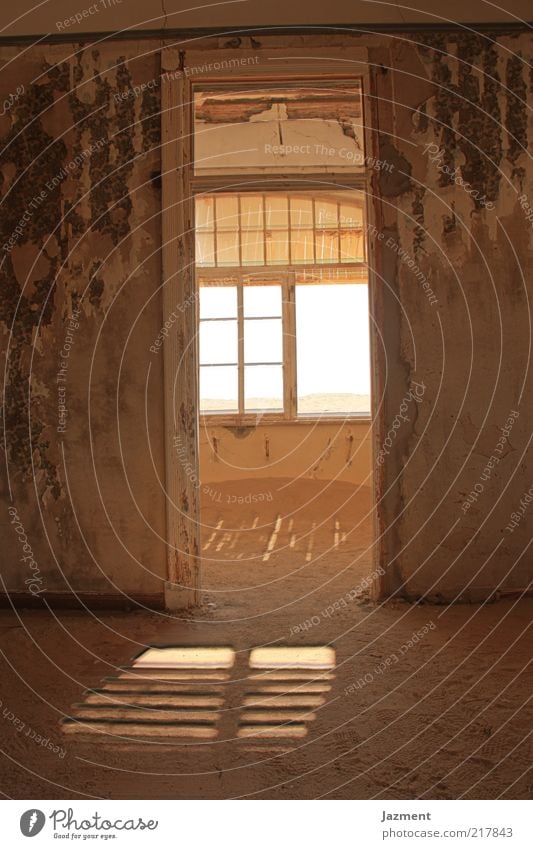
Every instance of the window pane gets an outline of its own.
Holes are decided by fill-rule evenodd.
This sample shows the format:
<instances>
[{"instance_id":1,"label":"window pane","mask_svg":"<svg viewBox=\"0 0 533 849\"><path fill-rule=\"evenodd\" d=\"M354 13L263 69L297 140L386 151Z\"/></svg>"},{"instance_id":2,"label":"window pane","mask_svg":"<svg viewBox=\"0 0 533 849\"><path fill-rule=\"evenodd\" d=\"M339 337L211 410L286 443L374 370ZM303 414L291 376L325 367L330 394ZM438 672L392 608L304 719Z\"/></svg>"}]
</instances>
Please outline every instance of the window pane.
<instances>
[{"instance_id":1,"label":"window pane","mask_svg":"<svg viewBox=\"0 0 533 849\"><path fill-rule=\"evenodd\" d=\"M243 291L243 308L245 317L273 316L277 316L281 317L282 311L281 286L269 285L261 286L244 286Z\"/></svg>"},{"instance_id":2,"label":"window pane","mask_svg":"<svg viewBox=\"0 0 533 849\"><path fill-rule=\"evenodd\" d=\"M242 229L263 229L264 224L263 209L263 200L262 196L244 195L241 198L241 223Z\"/></svg>"},{"instance_id":3,"label":"window pane","mask_svg":"<svg viewBox=\"0 0 533 849\"><path fill-rule=\"evenodd\" d=\"M367 284L296 285L296 334L297 346L298 414L330 412L335 413L370 412L370 368L369 343L368 288Z\"/></svg>"},{"instance_id":4,"label":"window pane","mask_svg":"<svg viewBox=\"0 0 533 849\"><path fill-rule=\"evenodd\" d=\"M364 261L364 242L362 231L347 230L341 232L340 236L341 252L341 262L345 262Z\"/></svg>"},{"instance_id":5,"label":"window pane","mask_svg":"<svg viewBox=\"0 0 533 849\"><path fill-rule=\"evenodd\" d=\"M282 334L282 319L244 319L244 351L245 363L263 363L282 362L283 357Z\"/></svg>"},{"instance_id":6,"label":"window pane","mask_svg":"<svg viewBox=\"0 0 533 849\"><path fill-rule=\"evenodd\" d=\"M313 228L313 203L311 199L298 197L292 197L290 201L291 213L291 228L296 229L301 228L306 229Z\"/></svg>"},{"instance_id":7,"label":"window pane","mask_svg":"<svg viewBox=\"0 0 533 849\"><path fill-rule=\"evenodd\" d=\"M286 229L288 226L288 197L281 195L272 195L266 197L266 227L268 230L277 229Z\"/></svg>"},{"instance_id":8,"label":"window pane","mask_svg":"<svg viewBox=\"0 0 533 849\"><path fill-rule=\"evenodd\" d=\"M237 320L215 321L200 321L200 364L237 363L238 359L238 341Z\"/></svg>"},{"instance_id":9,"label":"window pane","mask_svg":"<svg viewBox=\"0 0 533 849\"><path fill-rule=\"evenodd\" d=\"M238 367L216 367L200 366L200 413L222 411L234 412L238 411Z\"/></svg>"},{"instance_id":10,"label":"window pane","mask_svg":"<svg viewBox=\"0 0 533 849\"><path fill-rule=\"evenodd\" d=\"M293 230L291 234L291 259L293 263L297 264L314 262L314 230Z\"/></svg>"},{"instance_id":11,"label":"window pane","mask_svg":"<svg viewBox=\"0 0 533 849\"><path fill-rule=\"evenodd\" d=\"M196 261L198 265L205 266L214 266L215 262L214 249L214 233L198 232L196 234Z\"/></svg>"},{"instance_id":12,"label":"window pane","mask_svg":"<svg viewBox=\"0 0 533 849\"><path fill-rule=\"evenodd\" d=\"M315 209L316 227L333 229L338 227L338 210L337 203L335 202L324 201L317 198L315 205Z\"/></svg>"},{"instance_id":13,"label":"window pane","mask_svg":"<svg viewBox=\"0 0 533 849\"><path fill-rule=\"evenodd\" d=\"M226 318L237 317L237 288L233 286L202 286L199 291L200 301L200 318Z\"/></svg>"},{"instance_id":14,"label":"window pane","mask_svg":"<svg viewBox=\"0 0 533 849\"><path fill-rule=\"evenodd\" d=\"M246 366L244 375L245 387L245 411L276 410L283 410L283 374L281 366Z\"/></svg>"},{"instance_id":15,"label":"window pane","mask_svg":"<svg viewBox=\"0 0 533 849\"><path fill-rule=\"evenodd\" d=\"M340 207L339 223L341 228L347 228L351 229L358 228L362 228L363 224L363 212L362 203L358 205L351 204L347 205L343 204Z\"/></svg>"},{"instance_id":16,"label":"window pane","mask_svg":"<svg viewBox=\"0 0 533 849\"><path fill-rule=\"evenodd\" d=\"M282 264L287 265L289 261L288 231L278 231L274 230L267 233L266 240L266 257L267 265L271 265Z\"/></svg>"},{"instance_id":17,"label":"window pane","mask_svg":"<svg viewBox=\"0 0 533 849\"><path fill-rule=\"evenodd\" d=\"M249 230L251 231L243 231L241 235L242 243L242 265L264 265L264 235L262 230L258 231Z\"/></svg>"},{"instance_id":18,"label":"window pane","mask_svg":"<svg viewBox=\"0 0 533 849\"><path fill-rule=\"evenodd\" d=\"M214 230L214 219L213 215L214 199L211 197L197 197L195 204L195 220L197 229L201 229Z\"/></svg>"},{"instance_id":19,"label":"window pane","mask_svg":"<svg viewBox=\"0 0 533 849\"><path fill-rule=\"evenodd\" d=\"M316 235L316 263L334 263L338 262L338 231L319 231Z\"/></svg>"},{"instance_id":20,"label":"window pane","mask_svg":"<svg viewBox=\"0 0 533 849\"><path fill-rule=\"evenodd\" d=\"M217 232L217 266L239 266L239 253L238 232Z\"/></svg>"},{"instance_id":21,"label":"window pane","mask_svg":"<svg viewBox=\"0 0 533 849\"><path fill-rule=\"evenodd\" d=\"M234 195L233 196L215 195L216 211L216 226L217 230L231 230L236 231L239 227L239 207L238 196Z\"/></svg>"}]
</instances>

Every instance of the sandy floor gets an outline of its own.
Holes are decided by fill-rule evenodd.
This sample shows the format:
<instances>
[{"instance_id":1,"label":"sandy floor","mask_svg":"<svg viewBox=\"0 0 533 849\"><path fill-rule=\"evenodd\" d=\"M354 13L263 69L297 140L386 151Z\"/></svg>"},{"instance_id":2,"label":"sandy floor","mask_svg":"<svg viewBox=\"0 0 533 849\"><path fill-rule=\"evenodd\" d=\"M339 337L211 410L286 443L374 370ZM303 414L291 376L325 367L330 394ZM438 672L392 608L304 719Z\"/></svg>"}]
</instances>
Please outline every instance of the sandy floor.
<instances>
[{"instance_id":1,"label":"sandy floor","mask_svg":"<svg viewBox=\"0 0 533 849\"><path fill-rule=\"evenodd\" d=\"M325 490L323 483L308 482L297 491L287 482L276 480L212 486L203 504L204 606L187 620L154 613L97 614L28 612L0 614L2 704L0 732L4 754L2 792L14 798L228 798L233 797L332 798L532 798L533 776L530 741L531 647L532 600L450 608L392 602L377 606L369 601L364 579L371 571L370 493L340 483ZM127 667L145 645L233 646L235 663L212 680L202 671L185 686L159 674L157 680L121 678L117 667ZM337 655L334 669L275 672L262 681L250 666L250 650L262 646L331 646ZM204 738L204 727L181 739L162 734L160 716L171 717L187 688L214 705L214 737ZM141 738L124 732L120 724L87 735L82 726L60 726L64 715L121 715L134 690L137 715L146 717ZM279 718L264 735L240 736L257 706L249 694L261 692L260 714ZM104 696L84 694L86 688L104 688ZM167 705L163 714L152 707L155 698Z\"/></svg>"}]
</instances>

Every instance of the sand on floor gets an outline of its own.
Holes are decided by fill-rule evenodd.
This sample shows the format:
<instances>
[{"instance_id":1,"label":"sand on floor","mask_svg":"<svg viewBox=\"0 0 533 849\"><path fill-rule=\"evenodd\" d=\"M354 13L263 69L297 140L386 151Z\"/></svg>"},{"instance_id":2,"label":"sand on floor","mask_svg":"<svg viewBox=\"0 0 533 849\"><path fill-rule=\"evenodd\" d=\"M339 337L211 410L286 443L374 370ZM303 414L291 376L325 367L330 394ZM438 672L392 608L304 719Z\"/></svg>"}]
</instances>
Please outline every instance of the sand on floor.
<instances>
[{"instance_id":1,"label":"sand on floor","mask_svg":"<svg viewBox=\"0 0 533 849\"><path fill-rule=\"evenodd\" d=\"M116 612L3 611L0 615L2 790L13 798L320 798L531 798L533 787L531 751L531 631L533 600L515 599L482 605L437 606L390 601L379 604L370 601L367 578L372 569L371 500L369 488L309 481L295 488L290 482L275 479L213 485L216 495L202 494L203 604L194 614L180 615L148 611ZM220 687L222 695L217 734L214 740L160 738L148 732L144 741L109 731L85 739L65 734L60 723L84 697L85 688L97 688L148 645L232 646L236 660ZM325 692L300 738L238 736L251 683L250 652L255 646L330 646L337 658ZM252 499L263 492L272 498Z\"/></svg>"}]
</instances>

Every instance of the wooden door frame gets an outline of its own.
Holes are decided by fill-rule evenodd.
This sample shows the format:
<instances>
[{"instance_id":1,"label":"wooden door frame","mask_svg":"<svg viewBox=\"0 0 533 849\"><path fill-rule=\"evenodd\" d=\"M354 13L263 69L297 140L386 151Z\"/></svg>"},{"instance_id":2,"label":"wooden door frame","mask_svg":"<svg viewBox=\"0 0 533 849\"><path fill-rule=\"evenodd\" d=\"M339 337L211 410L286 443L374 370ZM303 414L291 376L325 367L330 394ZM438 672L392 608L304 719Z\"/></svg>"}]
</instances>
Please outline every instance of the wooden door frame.
<instances>
[{"instance_id":1,"label":"wooden door frame","mask_svg":"<svg viewBox=\"0 0 533 849\"><path fill-rule=\"evenodd\" d=\"M222 60L238 67L238 79L286 79L290 77L332 77L357 76L363 79L363 107L365 116L376 111L370 102L371 83L367 47L332 48L297 48L277 47L273 36L272 43L258 48L214 48L212 44L204 49L180 50L171 45L162 48L162 227L163 323L173 317L172 331L166 338L164 349L166 520L167 524L167 579L165 583L165 604L169 610L179 610L200 604L200 507L198 352L197 338L198 310L194 262L194 207L191 180L191 164L193 153L192 92L194 83L235 82L236 73L209 73L209 68ZM374 462L379 436L381 418L374 416L375 390L380 384L377 345L371 324L372 372L372 419L375 424L372 442L373 528L380 533L376 507L379 489ZM383 581L379 568L380 552L375 533L373 543L373 597L381 596ZM374 273L369 273L369 301L379 311L380 300ZM376 146L375 136L366 123L366 151L373 151ZM366 202L366 221L373 224L375 203ZM250 60L262 53L263 65ZM368 258L370 270L375 267L374 256ZM373 250L372 242L367 238L368 250Z\"/></svg>"},{"instance_id":2,"label":"wooden door frame","mask_svg":"<svg viewBox=\"0 0 533 849\"><path fill-rule=\"evenodd\" d=\"M193 212L189 181L191 112L186 78L182 72L183 54L170 46L162 51L161 105L162 121L162 261L163 283L163 325L171 321L171 329L164 343L164 381L166 512L167 538L167 579L165 583L165 606L171 610L180 610L198 605L200 600L199 449L198 443L197 304L194 268L194 249Z\"/></svg>"}]
</instances>

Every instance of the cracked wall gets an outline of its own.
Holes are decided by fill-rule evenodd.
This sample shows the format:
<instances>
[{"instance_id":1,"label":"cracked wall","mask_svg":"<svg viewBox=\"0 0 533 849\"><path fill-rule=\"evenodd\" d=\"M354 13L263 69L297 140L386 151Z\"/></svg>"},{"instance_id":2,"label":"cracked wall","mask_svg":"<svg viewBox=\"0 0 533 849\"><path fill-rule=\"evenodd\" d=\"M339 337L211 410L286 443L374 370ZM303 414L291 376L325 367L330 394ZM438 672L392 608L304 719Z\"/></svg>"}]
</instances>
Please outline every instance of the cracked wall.
<instances>
[{"instance_id":1,"label":"cracked wall","mask_svg":"<svg viewBox=\"0 0 533 849\"><path fill-rule=\"evenodd\" d=\"M378 345L376 456L414 380L425 393L377 473L381 559L386 569L384 591L437 601L486 598L495 590L522 589L532 580L527 546L533 511L526 512L510 533L507 529L530 485L528 412L533 389L529 370L531 227L518 197L533 198L533 184L526 145L530 132L531 77L523 61L531 56L531 36L504 34L463 34L278 36L279 48L308 45L336 48L368 46L373 94L370 115L376 154L395 165L391 173L373 173L375 230L384 236L371 242L377 272L373 303L383 342ZM17 49L2 47L1 101L22 84L25 92L0 120L2 220L0 278L2 334L6 380L3 439L8 472L2 485L6 588L23 591L27 577L7 508L13 502L24 526L47 590L160 595L165 569L164 441L162 359L147 352L162 326L160 243L159 141L158 86L130 95L132 88L159 78L158 44L141 40L105 43L97 48L73 45L31 47L17 60ZM518 412L496 464L486 470L512 411ZM207 40L210 48L227 49L223 39ZM253 47L266 48L269 41L259 34ZM60 419L60 397L66 398L67 415Z\"/></svg>"},{"instance_id":2,"label":"cracked wall","mask_svg":"<svg viewBox=\"0 0 533 849\"><path fill-rule=\"evenodd\" d=\"M164 500L160 480L164 476L161 362L154 362L148 374L147 348L161 326L160 195L149 175L160 168L159 134L154 138L154 122L159 123L159 91L151 97L124 96L135 86L159 77L158 51L139 56L139 45L33 47L20 60L15 49L1 48L3 96L22 84L25 92L0 120L1 149L0 170L2 263L0 273L2 337L6 380L2 438L7 475L3 475L3 535L6 558L2 579L7 590L27 590L28 571L6 507L14 504L39 568L42 592L80 591L158 597L166 570L164 540Z\"/></svg>"},{"instance_id":3,"label":"cracked wall","mask_svg":"<svg viewBox=\"0 0 533 849\"><path fill-rule=\"evenodd\" d=\"M385 583L387 591L437 601L486 599L493 592L527 589L533 576L527 549L533 515L528 516L512 534L507 530L510 517L531 485L529 408L532 389L529 361L531 274L531 228L519 199L525 194L531 199L533 187L527 128L531 113L531 87L527 62L532 45L530 36L484 36L460 33L413 36L413 43L398 42L390 48L390 70L381 84L383 94L391 86L396 98L394 116L384 116L409 164L409 184L396 197L393 207L383 206L383 217L392 241L384 250L387 283L392 288L385 305L388 361L393 363L385 405L385 422L391 419L408 382L414 378L425 383L425 394L411 428L405 429L381 480L382 492L388 492L383 503L384 558L390 565ZM415 270L419 269L430 283L438 302L430 305Z\"/></svg>"}]
</instances>

